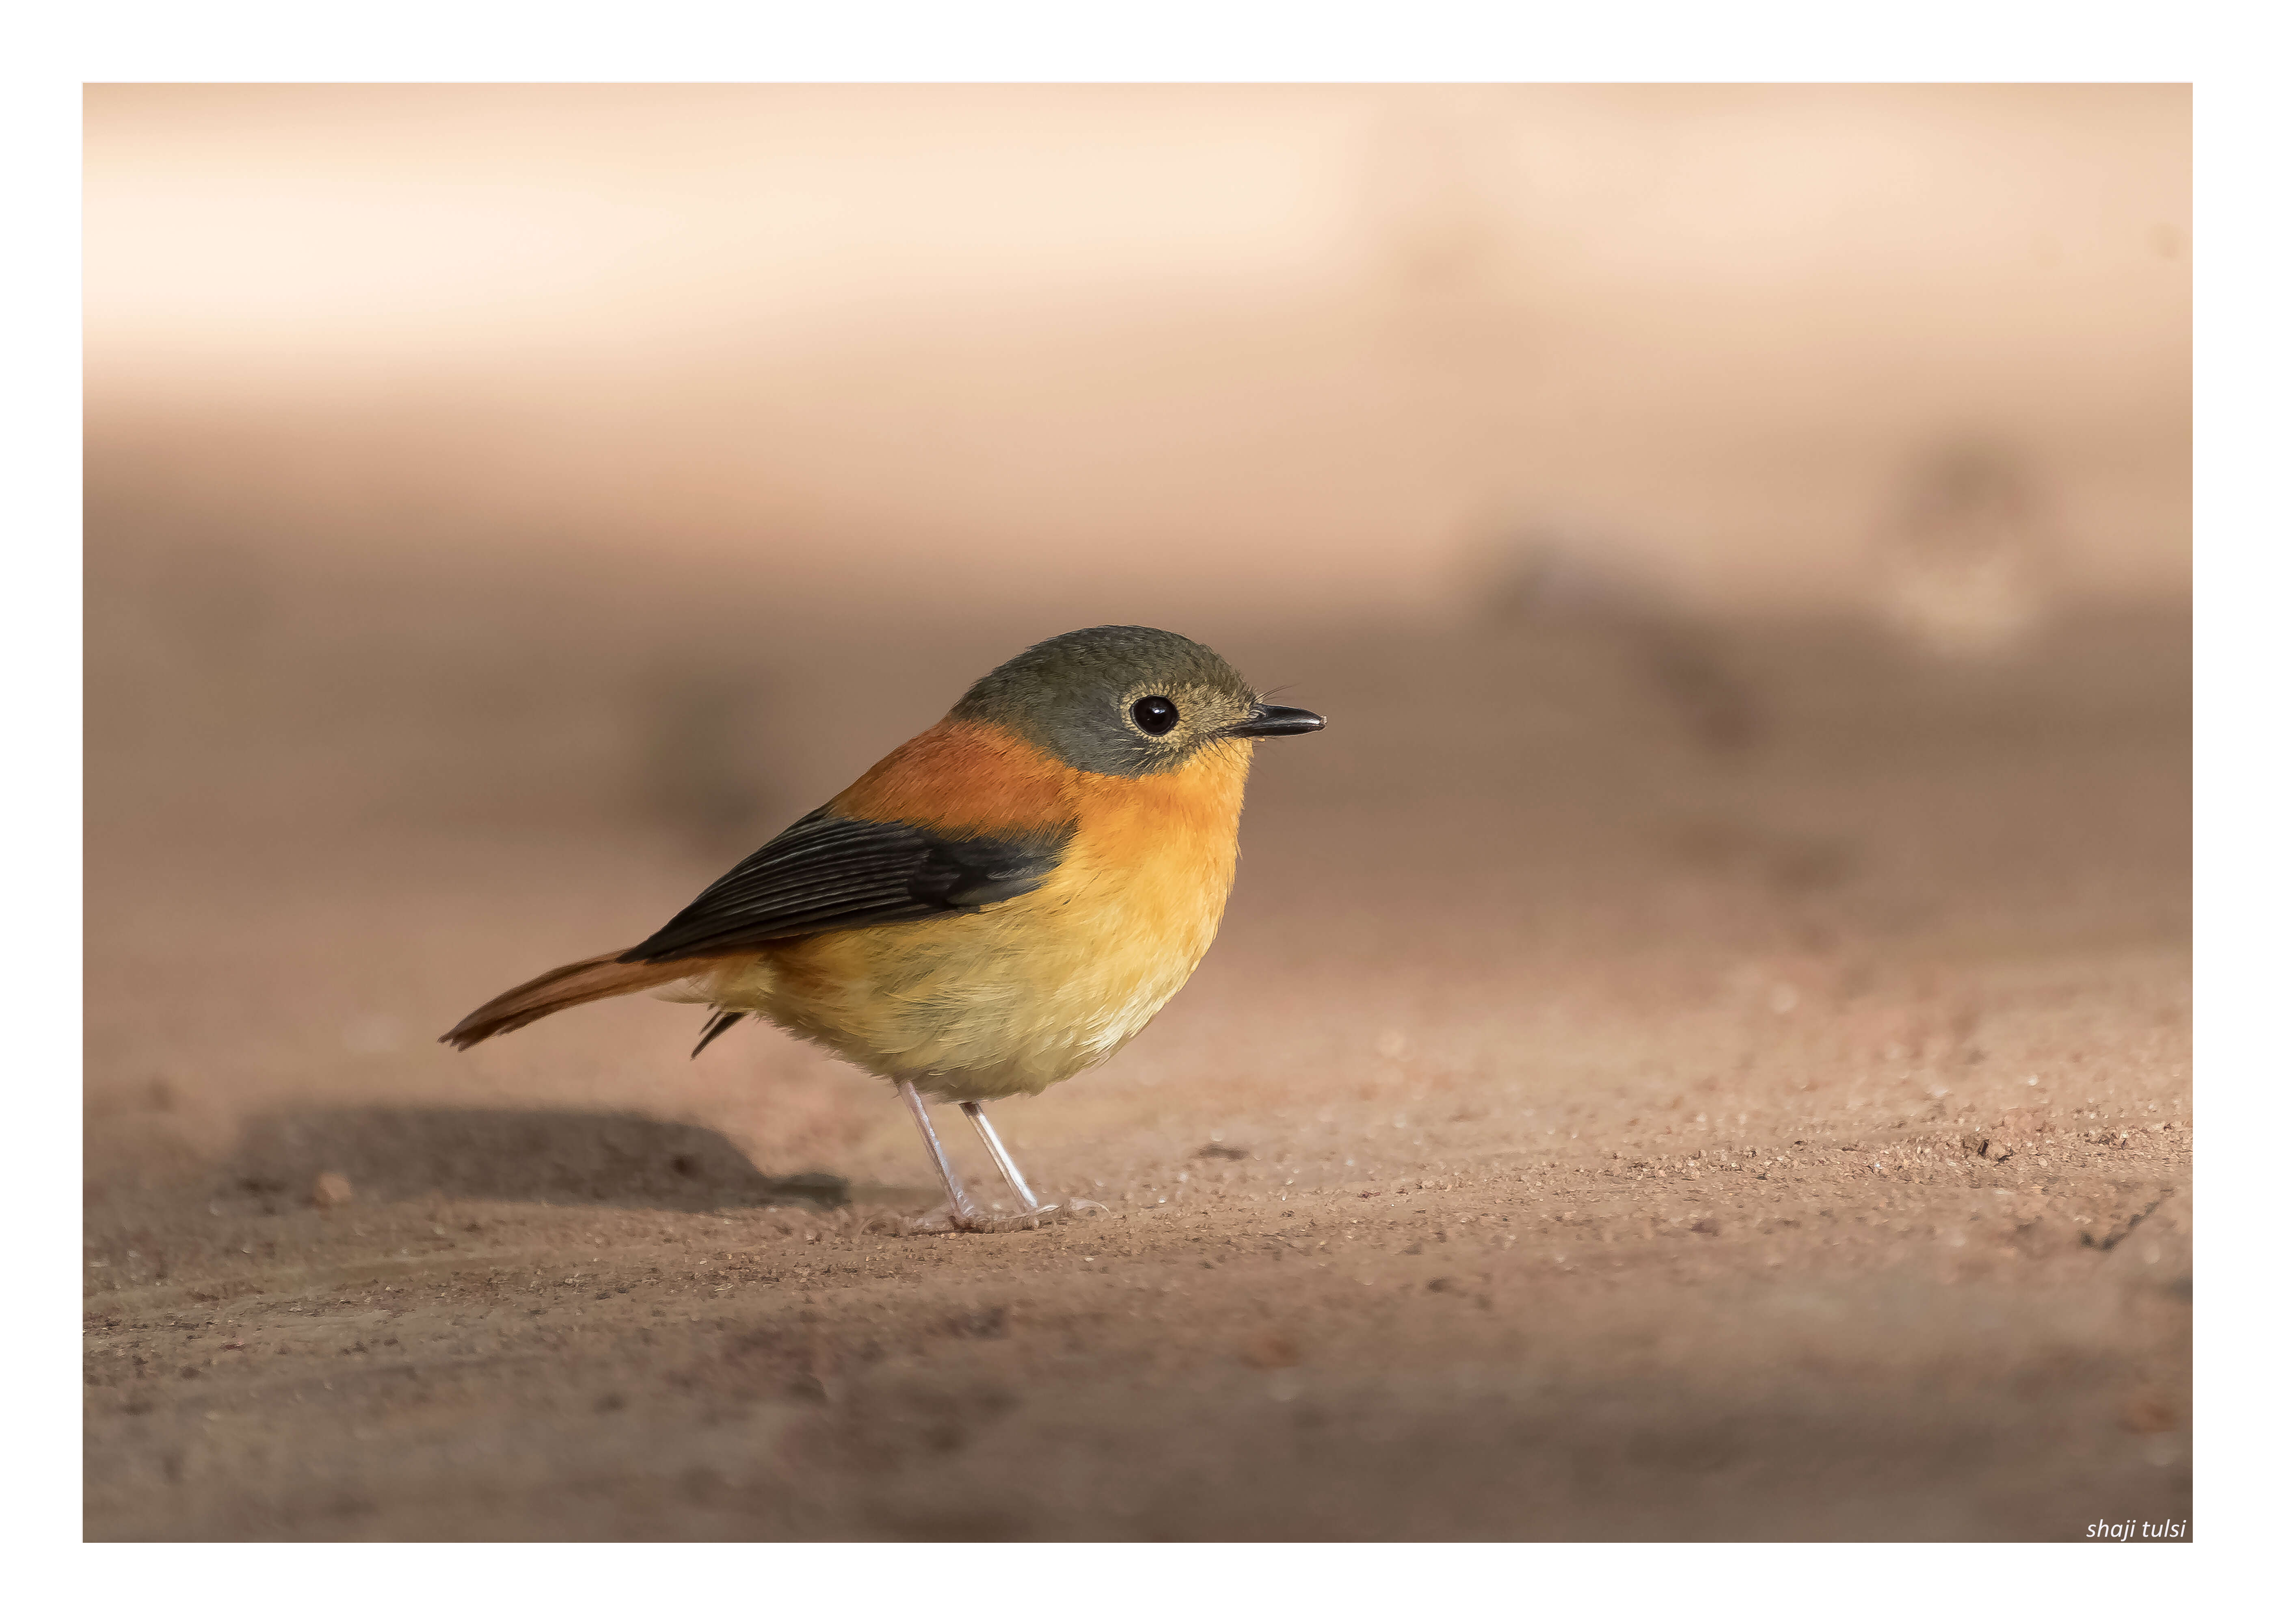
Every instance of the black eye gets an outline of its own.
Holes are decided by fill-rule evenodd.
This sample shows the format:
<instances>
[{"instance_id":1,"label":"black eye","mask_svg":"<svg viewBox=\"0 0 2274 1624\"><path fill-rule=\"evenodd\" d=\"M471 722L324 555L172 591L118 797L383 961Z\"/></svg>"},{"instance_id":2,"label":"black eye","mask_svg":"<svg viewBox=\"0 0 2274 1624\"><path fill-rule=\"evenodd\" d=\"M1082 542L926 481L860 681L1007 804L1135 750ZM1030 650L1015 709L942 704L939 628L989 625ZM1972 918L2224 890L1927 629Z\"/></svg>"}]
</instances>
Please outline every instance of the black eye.
<instances>
[{"instance_id":1,"label":"black eye","mask_svg":"<svg viewBox=\"0 0 2274 1624\"><path fill-rule=\"evenodd\" d=\"M1149 734L1156 736L1164 734L1177 725L1179 717L1176 707L1167 697L1149 695L1135 700L1131 708L1131 714L1139 727Z\"/></svg>"}]
</instances>

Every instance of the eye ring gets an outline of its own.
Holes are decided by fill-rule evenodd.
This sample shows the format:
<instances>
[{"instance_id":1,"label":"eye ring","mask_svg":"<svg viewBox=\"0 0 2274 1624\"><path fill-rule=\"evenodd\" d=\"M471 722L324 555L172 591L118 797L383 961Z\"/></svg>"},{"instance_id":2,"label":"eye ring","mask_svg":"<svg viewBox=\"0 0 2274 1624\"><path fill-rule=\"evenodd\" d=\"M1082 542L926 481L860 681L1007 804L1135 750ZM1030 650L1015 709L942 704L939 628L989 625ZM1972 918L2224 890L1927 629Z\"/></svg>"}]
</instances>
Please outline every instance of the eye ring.
<instances>
[{"instance_id":1,"label":"eye ring","mask_svg":"<svg viewBox=\"0 0 2274 1624\"><path fill-rule=\"evenodd\" d=\"M1163 695L1151 695L1136 699L1130 706L1130 718L1141 730L1155 737L1164 735L1177 726L1179 719L1178 709L1173 703Z\"/></svg>"}]
</instances>

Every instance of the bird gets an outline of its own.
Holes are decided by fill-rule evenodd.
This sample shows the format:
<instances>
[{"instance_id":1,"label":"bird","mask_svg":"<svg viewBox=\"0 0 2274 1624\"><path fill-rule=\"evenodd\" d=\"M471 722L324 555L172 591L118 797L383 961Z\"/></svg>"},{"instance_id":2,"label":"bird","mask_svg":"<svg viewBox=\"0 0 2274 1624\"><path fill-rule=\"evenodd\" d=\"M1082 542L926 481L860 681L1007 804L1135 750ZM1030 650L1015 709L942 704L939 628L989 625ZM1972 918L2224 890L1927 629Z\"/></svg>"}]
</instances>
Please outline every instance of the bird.
<instances>
[{"instance_id":1,"label":"bird","mask_svg":"<svg viewBox=\"0 0 2274 1624\"><path fill-rule=\"evenodd\" d=\"M1235 877L1239 825L1255 741L1320 730L1321 716L1267 701L1209 646L1153 627L1103 626L1065 633L1028 647L975 681L937 724L890 752L840 793L779 833L636 945L567 964L496 996L440 1038L460 1050L573 1006L636 991L710 1008L694 1054L753 1014L891 1084L911 1115L947 1199L921 1227L973 1230L991 1227L953 1168L926 1102L960 1106L1030 1223L1058 1209L1040 1203L984 1112L986 1102L1038 1093L1110 1058L1139 1034L1186 982L1215 938Z\"/></svg>"}]
</instances>

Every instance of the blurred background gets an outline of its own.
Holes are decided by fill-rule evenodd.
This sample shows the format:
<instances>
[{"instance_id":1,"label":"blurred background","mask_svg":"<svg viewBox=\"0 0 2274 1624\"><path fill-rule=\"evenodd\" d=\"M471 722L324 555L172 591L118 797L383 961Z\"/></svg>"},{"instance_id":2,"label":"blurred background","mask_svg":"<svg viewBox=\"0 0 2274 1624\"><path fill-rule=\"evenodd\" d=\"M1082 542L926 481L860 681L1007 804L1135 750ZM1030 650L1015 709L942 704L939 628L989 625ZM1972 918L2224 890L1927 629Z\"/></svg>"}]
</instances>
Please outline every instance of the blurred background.
<instances>
[{"instance_id":1,"label":"blurred background","mask_svg":"<svg viewBox=\"0 0 2274 1624\"><path fill-rule=\"evenodd\" d=\"M1237 896L1216 951L1154 1032L1094 1079L1005 1114L1013 1139L1148 1188L1148 1154L1097 1148L1201 1132L1231 1078L1263 1109L1310 1092L1459 1116L1462 1090L1535 1087L1543 1111L1624 1111L1714 1054L1838 1056L1859 1110L1971 1085L1984 995L1953 990L1971 971L2091 965L2103 1014L2151 982L2159 1031L2187 996L2191 102L2186 86L102 86L86 118L87 1079L94 1199L245 1153L247 1124L370 1101L621 1111L706 1125L768 1173L920 1186L922 1164L888 1099L753 1022L690 1066L695 1017L637 1001L583 1011L459 1057L433 1035L503 986L643 935L730 863L939 716L972 678L1040 636L1089 623L1149 622L1204 640L1329 729L1259 753ZM418 1157L358 1175L411 1195L448 1182ZM1758 1060L1753 1112L1797 1101L1800 1073Z\"/></svg>"},{"instance_id":2,"label":"blurred background","mask_svg":"<svg viewBox=\"0 0 2274 1624\"><path fill-rule=\"evenodd\" d=\"M297 897L318 915L277 929L337 961L322 1028L440 1030L456 1010L353 982L357 924L289 873L301 849L328 886L376 883L410 934L507 933L456 1003L588 945L515 912L482 869L572 838L538 906L565 908L644 848L668 868L603 936L625 935L937 716L974 675L1037 637L1084 623L1160 623L1199 637L1337 724L1320 747L1270 754L1259 803L1377 821L1317 834L1377 854L1337 881L1409 897L1414 830L1481 819L1460 867L1569 873L1559 842L1632 826L1675 858L1919 890L1900 865L1938 820L1871 800L1871 777L1922 786L2064 717L2099 748L2183 722L2189 546L2189 96L2180 86L1083 87L114 86L90 89L87 117L87 690L94 1077L159 1065L99 992L110 956L146 953L164 986L259 898ZM1979 818L1931 869L1977 864L2011 884L2049 859L2024 791L1965 789ZM1746 799L1795 770L1821 793L1843 774L1890 831L1875 838L1826 809L1789 831ZM2178 879L2134 820L2112 855Z\"/></svg>"}]
</instances>

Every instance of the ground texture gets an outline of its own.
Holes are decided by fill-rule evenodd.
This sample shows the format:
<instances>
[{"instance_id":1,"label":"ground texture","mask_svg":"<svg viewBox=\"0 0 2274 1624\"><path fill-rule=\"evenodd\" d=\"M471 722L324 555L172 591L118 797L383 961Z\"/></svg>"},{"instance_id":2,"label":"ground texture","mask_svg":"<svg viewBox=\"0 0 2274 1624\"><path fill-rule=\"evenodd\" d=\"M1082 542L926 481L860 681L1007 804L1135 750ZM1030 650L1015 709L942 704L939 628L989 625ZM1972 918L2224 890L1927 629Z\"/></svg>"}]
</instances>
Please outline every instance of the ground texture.
<instances>
[{"instance_id":1,"label":"ground texture","mask_svg":"<svg viewBox=\"0 0 2274 1624\"><path fill-rule=\"evenodd\" d=\"M903 1234L932 1200L915 1140L890 1095L815 1052L747 1025L689 1064L698 1012L638 999L574 1012L460 1056L431 1038L505 983L645 933L739 853L662 817L546 786L591 782L621 738L490 726L499 688L471 653L354 720L346 689L224 673L171 696L95 681L91 746L85 1516L91 1538L2082 1538L2088 1523L2190 1515L2191 1125L2187 628L2139 618L2072 624L2032 653L1963 668L1918 662L1849 628L1497 627L1459 636L1215 639L1330 729L1260 751L1240 883L1217 949L1171 1009L1115 1063L994 1117L1046 1196L1098 1206L1028 1232ZM917 725L840 690L783 708L780 823ZM959 646L878 677L936 713L975 656ZM474 768L550 751L518 786ZM623 754L626 781L669 767ZM578 713L569 677L546 713Z\"/></svg>"}]
</instances>

